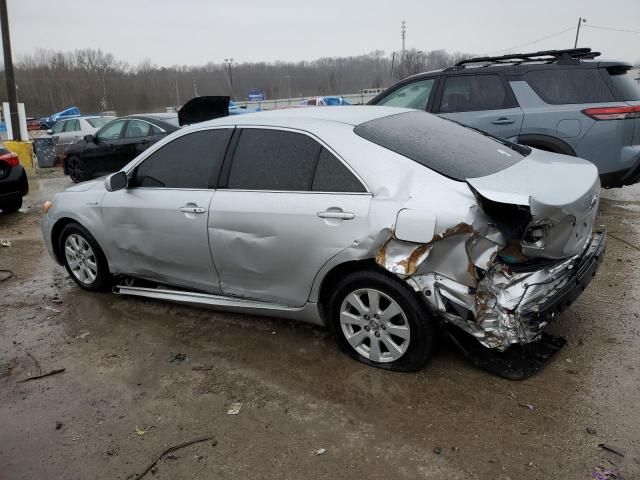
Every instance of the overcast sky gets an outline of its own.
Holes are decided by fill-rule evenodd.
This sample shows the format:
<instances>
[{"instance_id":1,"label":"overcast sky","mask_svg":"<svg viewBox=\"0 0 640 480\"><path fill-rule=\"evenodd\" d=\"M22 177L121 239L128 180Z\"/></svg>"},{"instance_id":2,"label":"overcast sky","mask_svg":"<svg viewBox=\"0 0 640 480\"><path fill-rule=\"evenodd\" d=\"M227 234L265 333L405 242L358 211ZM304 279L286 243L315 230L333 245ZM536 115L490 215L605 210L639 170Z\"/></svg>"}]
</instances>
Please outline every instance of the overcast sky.
<instances>
[{"instance_id":1,"label":"overcast sky","mask_svg":"<svg viewBox=\"0 0 640 480\"><path fill-rule=\"evenodd\" d=\"M41 48L67 51L82 48L100 48L134 64L146 58L159 65L196 65L231 57L238 61L310 60L325 56L346 56L362 54L379 49L388 53L401 48L400 27L402 19L407 21L407 46L425 50L442 49L480 54L560 48L572 48L578 16L586 17L587 22L580 35L579 46L590 46L608 57L635 62L640 60L640 34L601 30L594 26L640 31L640 0L531 0L527 1L473 0L326 0L320 1L286 0L8 0L14 58ZM523 45L569 28L570 30L540 42Z\"/></svg>"}]
</instances>

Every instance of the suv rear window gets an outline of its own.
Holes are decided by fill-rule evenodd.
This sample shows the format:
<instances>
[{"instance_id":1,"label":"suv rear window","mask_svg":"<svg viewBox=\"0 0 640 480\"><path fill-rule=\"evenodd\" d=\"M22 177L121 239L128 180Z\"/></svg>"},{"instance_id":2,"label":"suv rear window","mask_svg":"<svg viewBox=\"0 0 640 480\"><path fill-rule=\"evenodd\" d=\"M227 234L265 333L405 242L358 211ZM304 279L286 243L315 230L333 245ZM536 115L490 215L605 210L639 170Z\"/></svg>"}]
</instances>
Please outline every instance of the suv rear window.
<instances>
[{"instance_id":1,"label":"suv rear window","mask_svg":"<svg viewBox=\"0 0 640 480\"><path fill-rule=\"evenodd\" d=\"M615 101L612 94L598 70L594 68L577 68L567 69L552 68L548 69L528 71L525 75L525 79L533 89L547 104L570 104L587 103L610 102Z\"/></svg>"},{"instance_id":2,"label":"suv rear window","mask_svg":"<svg viewBox=\"0 0 640 480\"><path fill-rule=\"evenodd\" d=\"M408 112L380 118L362 124L356 127L353 131L362 138L409 158L449 178L460 181L470 178L481 177L493 174L512 166L524 158L522 154L512 149L507 142L502 142L455 123L424 112Z\"/></svg>"},{"instance_id":3,"label":"suv rear window","mask_svg":"<svg viewBox=\"0 0 640 480\"><path fill-rule=\"evenodd\" d=\"M605 68L613 85L617 99L620 101L631 101L640 100L640 85L634 80L630 74L628 74L630 67L624 66L617 67L613 67Z\"/></svg>"}]
</instances>

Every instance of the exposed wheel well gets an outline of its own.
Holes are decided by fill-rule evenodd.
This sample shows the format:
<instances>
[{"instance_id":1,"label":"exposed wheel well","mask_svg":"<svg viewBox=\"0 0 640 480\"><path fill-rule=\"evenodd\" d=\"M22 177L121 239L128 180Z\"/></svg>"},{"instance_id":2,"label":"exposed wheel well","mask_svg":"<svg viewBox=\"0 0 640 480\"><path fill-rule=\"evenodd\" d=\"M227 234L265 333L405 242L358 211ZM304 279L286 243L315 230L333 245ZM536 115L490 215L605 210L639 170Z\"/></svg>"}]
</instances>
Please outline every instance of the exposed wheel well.
<instances>
[{"instance_id":1,"label":"exposed wheel well","mask_svg":"<svg viewBox=\"0 0 640 480\"><path fill-rule=\"evenodd\" d=\"M571 146L561 139L555 137L544 135L528 134L518 136L518 143L542 150L558 153L571 156L577 156L576 153Z\"/></svg>"},{"instance_id":2,"label":"exposed wheel well","mask_svg":"<svg viewBox=\"0 0 640 480\"><path fill-rule=\"evenodd\" d=\"M61 254L59 250L59 239L63 228L67 225L73 223L80 225L76 220L69 218L65 217L57 221L54 225L51 232L51 236L52 248L58 262L62 264L63 260Z\"/></svg>"}]
</instances>

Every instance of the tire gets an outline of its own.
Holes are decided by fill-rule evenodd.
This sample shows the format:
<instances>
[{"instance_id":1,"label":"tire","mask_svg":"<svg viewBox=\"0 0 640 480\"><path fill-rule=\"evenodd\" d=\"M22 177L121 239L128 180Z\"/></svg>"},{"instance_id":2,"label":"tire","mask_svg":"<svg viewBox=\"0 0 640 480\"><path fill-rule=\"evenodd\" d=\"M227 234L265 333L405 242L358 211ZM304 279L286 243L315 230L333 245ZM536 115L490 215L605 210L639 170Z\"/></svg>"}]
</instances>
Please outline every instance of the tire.
<instances>
[{"instance_id":1,"label":"tire","mask_svg":"<svg viewBox=\"0 0 640 480\"><path fill-rule=\"evenodd\" d=\"M340 348L347 354L365 364L379 368L397 371L414 371L425 365L431 356L436 333L434 324L425 307L410 288L399 279L375 270L352 272L337 282L328 302L328 321L329 327ZM372 309L376 296L378 300L379 309Z\"/></svg>"},{"instance_id":2,"label":"tire","mask_svg":"<svg viewBox=\"0 0 640 480\"><path fill-rule=\"evenodd\" d=\"M74 183L79 183L90 179L90 176L88 174L85 163L82 159L76 156L71 156L66 159L66 166L68 174Z\"/></svg>"},{"instance_id":3,"label":"tire","mask_svg":"<svg viewBox=\"0 0 640 480\"><path fill-rule=\"evenodd\" d=\"M104 254L94 237L83 227L75 223L70 223L62 229L58 242L59 256L62 260L65 268L71 277L81 288L91 291L110 291L112 284L112 280Z\"/></svg>"},{"instance_id":4,"label":"tire","mask_svg":"<svg viewBox=\"0 0 640 480\"><path fill-rule=\"evenodd\" d=\"M22 201L22 196L17 196L9 200L6 200L2 203L0 203L0 209L6 214L14 213L20 209L22 205L23 199Z\"/></svg>"}]
</instances>

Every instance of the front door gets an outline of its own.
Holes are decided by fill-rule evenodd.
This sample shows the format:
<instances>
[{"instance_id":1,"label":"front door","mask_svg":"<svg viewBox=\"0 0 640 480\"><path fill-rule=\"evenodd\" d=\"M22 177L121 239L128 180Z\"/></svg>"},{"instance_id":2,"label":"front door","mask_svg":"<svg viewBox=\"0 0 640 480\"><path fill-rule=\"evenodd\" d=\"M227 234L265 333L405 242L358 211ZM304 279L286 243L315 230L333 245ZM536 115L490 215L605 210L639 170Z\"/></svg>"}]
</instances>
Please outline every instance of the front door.
<instances>
[{"instance_id":1,"label":"front door","mask_svg":"<svg viewBox=\"0 0 640 480\"><path fill-rule=\"evenodd\" d=\"M509 86L501 76L496 74L469 74L445 77L439 93L439 99L434 112L440 116L483 131L507 140L516 141L521 129L524 115L515 98Z\"/></svg>"},{"instance_id":2,"label":"front door","mask_svg":"<svg viewBox=\"0 0 640 480\"><path fill-rule=\"evenodd\" d=\"M120 169L115 166L120 164L118 147L122 136L125 120L114 120L103 127L95 134L93 142L87 142L82 156L85 168L95 176L104 173L110 173Z\"/></svg>"},{"instance_id":3,"label":"front door","mask_svg":"<svg viewBox=\"0 0 640 480\"><path fill-rule=\"evenodd\" d=\"M325 146L306 134L276 129L246 128L241 131L225 184L226 188L218 189L213 199L209 223L211 246L223 293L294 307L302 306L308 299L314 279L323 265L334 256L364 236L368 230L368 213L371 197L355 174Z\"/></svg>"},{"instance_id":4,"label":"front door","mask_svg":"<svg viewBox=\"0 0 640 480\"><path fill-rule=\"evenodd\" d=\"M216 182L232 129L211 129L190 133L176 138L150 154L129 173L129 188L107 193L102 200L102 214L104 223L111 233L106 247L110 258L110 265L115 272L177 286L213 293L220 293L218 276L210 252L207 227L210 214L209 207L216 191L212 188Z\"/></svg>"}]
</instances>

